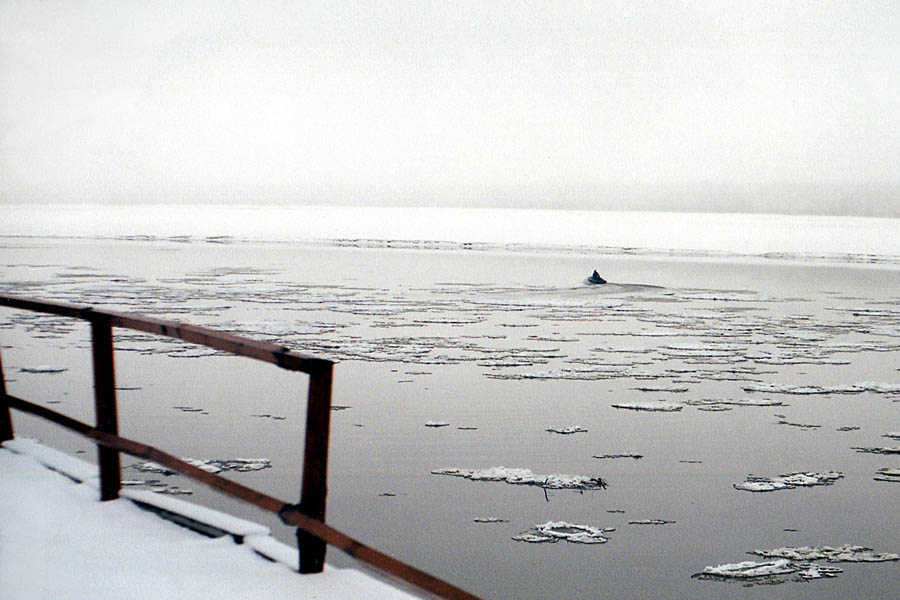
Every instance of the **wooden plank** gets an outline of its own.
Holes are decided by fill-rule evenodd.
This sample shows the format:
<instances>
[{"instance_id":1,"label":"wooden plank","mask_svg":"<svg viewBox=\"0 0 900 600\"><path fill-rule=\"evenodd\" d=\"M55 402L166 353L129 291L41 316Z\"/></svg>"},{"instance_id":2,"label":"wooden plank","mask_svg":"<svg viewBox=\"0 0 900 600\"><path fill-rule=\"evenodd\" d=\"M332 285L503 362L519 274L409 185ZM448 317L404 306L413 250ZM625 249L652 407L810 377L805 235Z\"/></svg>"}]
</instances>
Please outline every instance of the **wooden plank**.
<instances>
[{"instance_id":1,"label":"wooden plank","mask_svg":"<svg viewBox=\"0 0 900 600\"><path fill-rule=\"evenodd\" d=\"M2 357L0 357L0 442L13 439L14 435L10 410L7 400L7 395L5 383L5 377L2 365Z\"/></svg>"},{"instance_id":2,"label":"wooden plank","mask_svg":"<svg viewBox=\"0 0 900 600\"><path fill-rule=\"evenodd\" d=\"M11 408L34 415L76 432L82 435L89 437L89 433L95 428L89 425L36 404L27 401L7 393L6 398L7 405Z\"/></svg>"},{"instance_id":3,"label":"wooden plank","mask_svg":"<svg viewBox=\"0 0 900 600\"><path fill-rule=\"evenodd\" d=\"M108 319L95 313L91 321L95 404L96 429L109 434L118 435L118 427L115 384L112 329ZM121 473L119 451L98 445L98 461L100 473L101 501L117 499L121 485Z\"/></svg>"},{"instance_id":4,"label":"wooden plank","mask_svg":"<svg viewBox=\"0 0 900 600\"><path fill-rule=\"evenodd\" d=\"M48 302L31 298L4 295L0 295L0 306L7 306L7 307L76 318L84 318L83 314L85 307L62 302Z\"/></svg>"},{"instance_id":5,"label":"wooden plank","mask_svg":"<svg viewBox=\"0 0 900 600\"><path fill-rule=\"evenodd\" d=\"M326 513L328 455L333 371L330 369L311 375L308 390L305 441L300 509L306 516L324 522ZM323 570L327 545L322 539L298 529L297 534L301 573L318 573Z\"/></svg>"}]
</instances>

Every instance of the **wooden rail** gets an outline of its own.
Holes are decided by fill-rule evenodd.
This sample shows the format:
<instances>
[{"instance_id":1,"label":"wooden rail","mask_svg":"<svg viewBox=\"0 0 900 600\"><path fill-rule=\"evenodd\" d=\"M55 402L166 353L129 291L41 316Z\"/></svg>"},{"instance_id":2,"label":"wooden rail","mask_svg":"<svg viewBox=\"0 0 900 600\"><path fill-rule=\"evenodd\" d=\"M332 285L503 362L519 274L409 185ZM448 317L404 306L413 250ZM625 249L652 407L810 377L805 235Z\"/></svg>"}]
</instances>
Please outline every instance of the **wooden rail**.
<instances>
[{"instance_id":1,"label":"wooden rail","mask_svg":"<svg viewBox=\"0 0 900 600\"><path fill-rule=\"evenodd\" d=\"M327 472L333 366L331 361L304 355L283 347L192 325L124 314L63 303L51 303L23 297L0 295L0 306L86 320L91 324L96 424L92 426L7 393L0 358L0 442L14 437L10 408L40 417L94 440L98 450L101 501L117 499L121 484L120 452L155 462L231 496L277 514L285 524L297 527L299 573L317 573L323 570L327 543L364 562L440 598L467 600L477 600L476 596L359 542L325 523L327 488ZM151 446L119 436L115 387L113 326L170 337L274 364L284 369L307 373L310 377L307 396L306 432L299 504L290 504L199 468Z\"/></svg>"}]
</instances>

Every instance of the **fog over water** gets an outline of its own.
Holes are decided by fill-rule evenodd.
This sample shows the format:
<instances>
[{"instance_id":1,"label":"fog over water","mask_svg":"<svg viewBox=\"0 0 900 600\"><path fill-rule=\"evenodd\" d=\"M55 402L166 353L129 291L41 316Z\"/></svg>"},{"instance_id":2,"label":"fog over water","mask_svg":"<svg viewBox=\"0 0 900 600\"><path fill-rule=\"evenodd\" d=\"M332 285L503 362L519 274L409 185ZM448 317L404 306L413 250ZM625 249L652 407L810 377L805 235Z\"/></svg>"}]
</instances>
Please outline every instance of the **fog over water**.
<instances>
[{"instance_id":1,"label":"fog over water","mask_svg":"<svg viewBox=\"0 0 900 600\"><path fill-rule=\"evenodd\" d=\"M900 7L895 3L661 2L385 3L138 3L3 3L0 12L0 203L129 202L429 205L646 210L726 211L899 216L900 107Z\"/></svg>"}]
</instances>

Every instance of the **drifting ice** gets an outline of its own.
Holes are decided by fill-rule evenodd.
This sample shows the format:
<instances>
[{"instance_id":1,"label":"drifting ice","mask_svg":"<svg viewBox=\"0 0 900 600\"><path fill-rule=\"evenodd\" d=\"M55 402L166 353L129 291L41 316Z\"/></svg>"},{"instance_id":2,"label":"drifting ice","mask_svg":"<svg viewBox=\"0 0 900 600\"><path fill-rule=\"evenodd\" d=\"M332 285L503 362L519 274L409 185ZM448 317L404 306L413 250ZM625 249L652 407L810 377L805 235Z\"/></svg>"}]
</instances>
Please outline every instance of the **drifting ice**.
<instances>
[{"instance_id":1,"label":"drifting ice","mask_svg":"<svg viewBox=\"0 0 900 600\"><path fill-rule=\"evenodd\" d=\"M511 484L538 486L547 489L597 490L605 488L607 483L599 477L593 478L577 475L561 474L539 475L526 468L508 468L500 466L484 469L469 469L447 468L431 470L431 473L437 475L446 475L465 478L475 481L502 481Z\"/></svg>"},{"instance_id":2,"label":"drifting ice","mask_svg":"<svg viewBox=\"0 0 900 600\"><path fill-rule=\"evenodd\" d=\"M66 367L59 367L44 365L28 367L20 367L19 372L23 373L42 374L54 374L64 372L68 370Z\"/></svg>"},{"instance_id":3,"label":"drifting ice","mask_svg":"<svg viewBox=\"0 0 900 600\"><path fill-rule=\"evenodd\" d=\"M888 482L893 482L900 483L900 468L883 468L876 471L876 475L873 479L877 481Z\"/></svg>"},{"instance_id":4,"label":"drifting ice","mask_svg":"<svg viewBox=\"0 0 900 600\"><path fill-rule=\"evenodd\" d=\"M763 399L744 398L742 399L697 399L685 401L685 404L696 406L721 406L719 405L734 406L768 407L775 406L783 406L782 402L773 400Z\"/></svg>"},{"instance_id":5,"label":"drifting ice","mask_svg":"<svg viewBox=\"0 0 900 600\"><path fill-rule=\"evenodd\" d=\"M571 427L559 428L549 428L545 431L549 432L566 435L570 434L579 433L585 433L589 430L583 428L580 426L569 426Z\"/></svg>"},{"instance_id":6,"label":"drifting ice","mask_svg":"<svg viewBox=\"0 0 900 600\"><path fill-rule=\"evenodd\" d=\"M812 472L797 472L771 477L748 475L745 482L732 486L738 490L756 492L768 492L785 489L792 489L798 487L806 487L822 485L830 485L838 479L843 477L842 473L834 471L820 473Z\"/></svg>"},{"instance_id":7,"label":"drifting ice","mask_svg":"<svg viewBox=\"0 0 900 600\"><path fill-rule=\"evenodd\" d=\"M744 578L767 577L777 575L791 574L799 570L796 566L786 559L780 559L773 561L765 562L745 561L738 563L731 563L714 566L709 566L705 567L700 575L707 575L719 577L738 578Z\"/></svg>"},{"instance_id":8,"label":"drifting ice","mask_svg":"<svg viewBox=\"0 0 900 600\"><path fill-rule=\"evenodd\" d=\"M751 392L759 392L778 393L798 395L843 394L858 394L866 391L889 394L900 393L900 384L892 384L876 382L860 382L855 384L828 387L818 386L796 386L785 384L763 383L754 383L743 387L744 391Z\"/></svg>"},{"instance_id":9,"label":"drifting ice","mask_svg":"<svg viewBox=\"0 0 900 600\"><path fill-rule=\"evenodd\" d=\"M841 573L842 569L806 563L795 563L785 559L779 559L774 561L765 562L745 561L739 563L718 565L714 567L705 567L702 573L694 574L693 578L704 579L724 579L763 580L769 583L784 581L787 575L801 581L805 581L827 577L834 577Z\"/></svg>"},{"instance_id":10,"label":"drifting ice","mask_svg":"<svg viewBox=\"0 0 900 600\"><path fill-rule=\"evenodd\" d=\"M550 521L512 537L513 540L531 543L555 543L562 539L571 543L590 544L599 544L606 543L608 539L605 534L616 530L599 528L591 526L574 524L562 521L556 522Z\"/></svg>"},{"instance_id":11,"label":"drifting ice","mask_svg":"<svg viewBox=\"0 0 900 600\"><path fill-rule=\"evenodd\" d=\"M662 412L674 412L682 410L682 406L683 405L659 401L657 402L643 402L623 403L611 404L613 408L634 410L639 411Z\"/></svg>"},{"instance_id":12,"label":"drifting ice","mask_svg":"<svg viewBox=\"0 0 900 600\"><path fill-rule=\"evenodd\" d=\"M811 547L807 546L799 547L785 547L769 550L754 550L750 553L769 558L781 558L806 561L819 560L826 560L830 562L883 562L900 560L900 555L888 553L874 553L871 548L846 544L838 547L823 546Z\"/></svg>"},{"instance_id":13,"label":"drifting ice","mask_svg":"<svg viewBox=\"0 0 900 600\"><path fill-rule=\"evenodd\" d=\"M227 460L182 458L182 460L190 464L210 473L218 473L224 471L233 471L244 472L261 470L272 467L270 459L260 458L254 458L250 459L240 458ZM143 472L157 473L166 476L172 475L176 472L154 462L133 463L130 468Z\"/></svg>"},{"instance_id":14,"label":"drifting ice","mask_svg":"<svg viewBox=\"0 0 900 600\"><path fill-rule=\"evenodd\" d=\"M900 447L853 447L851 448L861 453L882 454L900 454Z\"/></svg>"},{"instance_id":15,"label":"drifting ice","mask_svg":"<svg viewBox=\"0 0 900 600\"><path fill-rule=\"evenodd\" d=\"M750 553L774 560L763 562L747 561L731 564L724 564L713 567L705 567L703 571L692 577L702 579L726 579L757 580L763 583L777 583L787 580L804 581L836 576L843 571L840 568L815 564L807 561L825 560L830 563L843 562L883 562L900 560L900 555L888 553L874 553L871 548L851 545L844 545L839 547L821 546L785 547L769 550L755 550Z\"/></svg>"}]
</instances>

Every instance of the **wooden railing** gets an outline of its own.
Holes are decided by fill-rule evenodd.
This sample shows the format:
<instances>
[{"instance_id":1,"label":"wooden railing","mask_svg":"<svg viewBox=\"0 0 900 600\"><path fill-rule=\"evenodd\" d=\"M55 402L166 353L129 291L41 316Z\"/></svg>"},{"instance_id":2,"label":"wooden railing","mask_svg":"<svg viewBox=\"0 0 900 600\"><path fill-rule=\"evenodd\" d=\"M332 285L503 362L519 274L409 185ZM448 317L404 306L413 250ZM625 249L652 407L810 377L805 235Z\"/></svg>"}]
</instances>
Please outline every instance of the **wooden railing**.
<instances>
[{"instance_id":1,"label":"wooden railing","mask_svg":"<svg viewBox=\"0 0 900 600\"><path fill-rule=\"evenodd\" d=\"M13 429L10 408L41 417L94 440L97 446L100 481L100 497L103 501L117 498L121 487L120 452L155 462L231 496L277 514L285 524L297 527L300 573L317 573L323 570L327 543L360 560L442 599L476 599L473 595L381 552L365 545L325 523L328 454L333 363L328 360L307 356L279 346L192 325L95 309L91 307L49 302L0 294L0 306L86 320L91 325L96 424L92 426L7 393L0 358L0 441L13 439ZM274 364L286 370L303 372L309 375L303 471L299 504L290 504L206 471L151 446L119 436L115 384L113 326L170 337Z\"/></svg>"}]
</instances>

